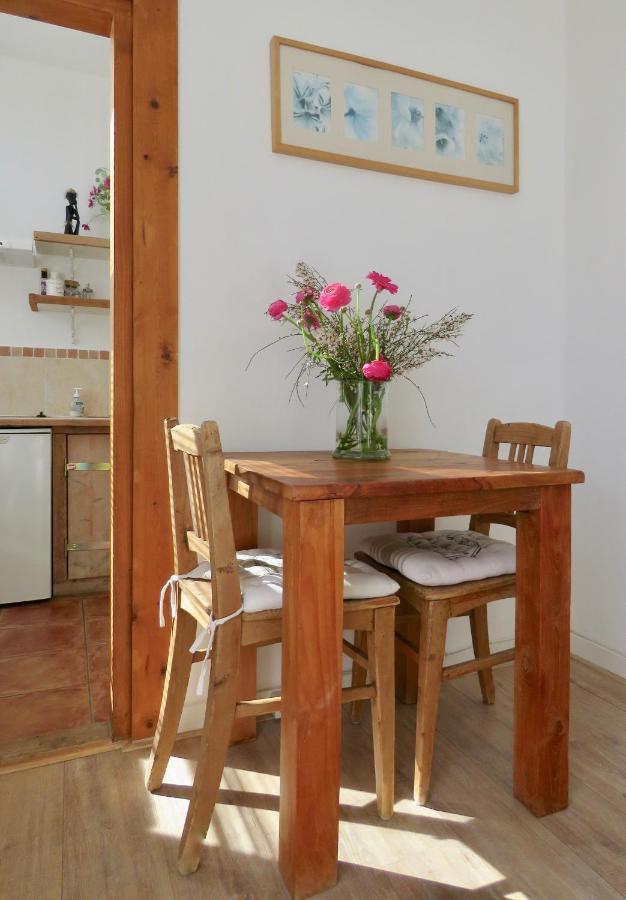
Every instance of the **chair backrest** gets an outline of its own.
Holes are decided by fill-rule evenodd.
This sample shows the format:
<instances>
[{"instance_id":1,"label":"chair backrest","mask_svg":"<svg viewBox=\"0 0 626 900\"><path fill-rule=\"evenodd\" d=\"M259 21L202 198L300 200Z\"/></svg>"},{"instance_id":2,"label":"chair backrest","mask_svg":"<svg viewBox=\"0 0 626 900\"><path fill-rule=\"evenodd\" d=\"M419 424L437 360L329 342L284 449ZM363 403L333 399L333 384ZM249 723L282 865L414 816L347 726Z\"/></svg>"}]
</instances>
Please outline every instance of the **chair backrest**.
<instances>
[{"instance_id":1,"label":"chair backrest","mask_svg":"<svg viewBox=\"0 0 626 900\"><path fill-rule=\"evenodd\" d=\"M175 573L180 574L189 571L197 565L196 554L211 565L212 606L214 615L219 618L234 612L242 604L232 524L219 430L216 422L206 421L199 426L181 425L174 419L165 419L165 426Z\"/></svg>"},{"instance_id":2,"label":"chair backrest","mask_svg":"<svg viewBox=\"0 0 626 900\"><path fill-rule=\"evenodd\" d=\"M502 448L508 447L507 460L522 463L532 463L536 447L550 448L548 466L558 468L566 468L568 464L571 434L571 424L566 421L558 421L553 427L532 423L517 422L513 423L503 423L498 419L490 419L487 425L482 455L489 458L499 458ZM505 524L515 528L515 514L482 514L471 517L469 529L488 534L490 524Z\"/></svg>"}]
</instances>

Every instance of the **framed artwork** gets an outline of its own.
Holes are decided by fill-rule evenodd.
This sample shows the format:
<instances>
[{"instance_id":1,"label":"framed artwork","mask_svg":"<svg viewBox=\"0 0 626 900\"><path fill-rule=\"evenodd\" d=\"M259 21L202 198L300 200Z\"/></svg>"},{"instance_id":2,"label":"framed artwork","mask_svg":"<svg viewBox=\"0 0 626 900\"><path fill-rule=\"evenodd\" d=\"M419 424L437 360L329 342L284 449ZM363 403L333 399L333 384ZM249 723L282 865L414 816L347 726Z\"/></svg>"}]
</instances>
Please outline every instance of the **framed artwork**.
<instances>
[{"instance_id":1,"label":"framed artwork","mask_svg":"<svg viewBox=\"0 0 626 900\"><path fill-rule=\"evenodd\" d=\"M509 193L519 190L519 106L518 99L389 64L277 36L271 42L272 118L272 145L275 152L431 180Z\"/></svg>"}]
</instances>

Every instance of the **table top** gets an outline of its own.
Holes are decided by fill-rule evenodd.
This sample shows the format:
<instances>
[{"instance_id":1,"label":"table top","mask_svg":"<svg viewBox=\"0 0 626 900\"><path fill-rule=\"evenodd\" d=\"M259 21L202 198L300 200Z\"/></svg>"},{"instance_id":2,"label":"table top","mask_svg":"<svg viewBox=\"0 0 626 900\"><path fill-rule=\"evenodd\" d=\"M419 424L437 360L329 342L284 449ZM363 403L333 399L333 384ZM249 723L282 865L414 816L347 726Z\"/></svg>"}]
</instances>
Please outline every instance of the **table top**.
<instances>
[{"instance_id":1,"label":"table top","mask_svg":"<svg viewBox=\"0 0 626 900\"><path fill-rule=\"evenodd\" d=\"M246 482L289 500L307 500L391 496L398 494L418 494L534 487L580 483L584 482L584 473L577 470L552 468L445 451L421 449L392 451L390 460L368 461L336 460L326 451L275 451L225 454L225 470Z\"/></svg>"}]
</instances>

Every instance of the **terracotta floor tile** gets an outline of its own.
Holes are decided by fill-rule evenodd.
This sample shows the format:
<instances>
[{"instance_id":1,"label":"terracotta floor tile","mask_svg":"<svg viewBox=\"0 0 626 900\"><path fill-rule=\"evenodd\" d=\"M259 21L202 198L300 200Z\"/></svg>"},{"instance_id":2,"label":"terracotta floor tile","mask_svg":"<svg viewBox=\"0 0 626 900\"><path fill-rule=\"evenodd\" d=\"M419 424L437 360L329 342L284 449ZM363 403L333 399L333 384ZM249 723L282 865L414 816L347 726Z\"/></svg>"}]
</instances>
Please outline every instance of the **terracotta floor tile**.
<instances>
[{"instance_id":1,"label":"terracotta floor tile","mask_svg":"<svg viewBox=\"0 0 626 900\"><path fill-rule=\"evenodd\" d=\"M89 675L90 680L95 680L99 678L109 678L110 662L110 653L108 644L98 643L90 646L87 652L87 656Z\"/></svg>"},{"instance_id":2,"label":"terracotta floor tile","mask_svg":"<svg viewBox=\"0 0 626 900\"><path fill-rule=\"evenodd\" d=\"M44 691L0 699L0 740L7 741L32 737L49 732L68 729L88 724L90 720L88 692L86 687Z\"/></svg>"},{"instance_id":3,"label":"terracotta floor tile","mask_svg":"<svg viewBox=\"0 0 626 900\"><path fill-rule=\"evenodd\" d=\"M84 647L84 635L82 623L73 624L49 624L36 627L12 627L0 628L0 660L37 652L65 650L70 648L80 650Z\"/></svg>"},{"instance_id":4,"label":"terracotta floor tile","mask_svg":"<svg viewBox=\"0 0 626 900\"><path fill-rule=\"evenodd\" d=\"M108 721L111 717L110 692L110 684L108 676L104 678L98 678L90 683L93 721L97 722Z\"/></svg>"},{"instance_id":5,"label":"terracotta floor tile","mask_svg":"<svg viewBox=\"0 0 626 900\"><path fill-rule=\"evenodd\" d=\"M83 600L83 606L85 619L101 616L110 616L110 598L106 595L104 596L88 597Z\"/></svg>"},{"instance_id":6,"label":"terracotta floor tile","mask_svg":"<svg viewBox=\"0 0 626 900\"><path fill-rule=\"evenodd\" d=\"M110 639L110 617L98 616L92 618L86 619L85 625L87 638L87 643L88 647L96 643L108 643Z\"/></svg>"},{"instance_id":7,"label":"terracotta floor tile","mask_svg":"<svg viewBox=\"0 0 626 900\"><path fill-rule=\"evenodd\" d=\"M84 653L79 649L48 653L40 653L0 660L0 697L4 697L38 691L85 685L87 680ZM28 702L26 697L23 702Z\"/></svg>"},{"instance_id":8,"label":"terracotta floor tile","mask_svg":"<svg viewBox=\"0 0 626 900\"><path fill-rule=\"evenodd\" d=\"M76 624L81 622L82 618L80 598L70 598L54 599L29 603L22 603L0 608L0 629L9 626L29 627L51 624Z\"/></svg>"}]
</instances>

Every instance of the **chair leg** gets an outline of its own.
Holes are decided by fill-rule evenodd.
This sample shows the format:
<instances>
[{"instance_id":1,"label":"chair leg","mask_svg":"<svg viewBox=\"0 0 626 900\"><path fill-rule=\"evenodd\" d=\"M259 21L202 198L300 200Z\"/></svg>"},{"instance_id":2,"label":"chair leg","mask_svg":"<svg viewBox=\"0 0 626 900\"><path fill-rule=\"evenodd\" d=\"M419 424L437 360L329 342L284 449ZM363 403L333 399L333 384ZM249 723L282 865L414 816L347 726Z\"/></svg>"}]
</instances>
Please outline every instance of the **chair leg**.
<instances>
[{"instance_id":1,"label":"chair leg","mask_svg":"<svg viewBox=\"0 0 626 900\"><path fill-rule=\"evenodd\" d=\"M366 684L368 672L364 667L353 661L352 666L352 670L351 687L362 687ZM356 700L351 703L351 719L353 723L358 724L361 720L362 706L363 700ZM367 632L361 631L355 632L355 646L365 654L367 651Z\"/></svg>"},{"instance_id":2,"label":"chair leg","mask_svg":"<svg viewBox=\"0 0 626 900\"><path fill-rule=\"evenodd\" d=\"M476 658L484 657L490 655L490 647L489 640L487 606L483 605L470 611L469 615L474 653ZM487 669L477 672L483 700L485 704L492 705L495 701L495 687L492 669Z\"/></svg>"},{"instance_id":3,"label":"chair leg","mask_svg":"<svg viewBox=\"0 0 626 900\"><path fill-rule=\"evenodd\" d=\"M175 741L188 685L193 655L188 651L196 636L196 621L191 615L179 608L172 627L168 660L160 712L149 763L146 783L148 790L153 791L161 786Z\"/></svg>"},{"instance_id":4,"label":"chair leg","mask_svg":"<svg viewBox=\"0 0 626 900\"><path fill-rule=\"evenodd\" d=\"M201 744L190 802L179 847L178 862L179 873L186 875L195 872L199 864L201 846L209 827L217 797L224 768L234 720L238 689L238 658L232 667L221 665L219 669L219 677L211 672ZM218 634L216 641L226 638L226 634ZM229 623L220 630L225 631L234 624ZM213 665L217 668L214 649ZM235 627L241 627L239 622Z\"/></svg>"},{"instance_id":5,"label":"chair leg","mask_svg":"<svg viewBox=\"0 0 626 900\"><path fill-rule=\"evenodd\" d=\"M375 697L371 700L377 801L378 814L383 819L389 819L393 814L394 803L395 739L395 703L394 658L395 631L394 626L394 607L377 609L374 614L374 630L367 634L368 657L371 661L376 691Z\"/></svg>"},{"instance_id":6,"label":"chair leg","mask_svg":"<svg viewBox=\"0 0 626 900\"><path fill-rule=\"evenodd\" d=\"M420 655L416 720L416 738L414 796L417 803L421 805L426 802L429 791L442 673L449 608L448 604L443 602L431 602L421 615L419 650Z\"/></svg>"}]
</instances>

